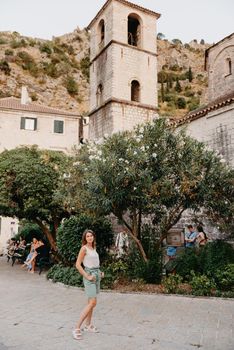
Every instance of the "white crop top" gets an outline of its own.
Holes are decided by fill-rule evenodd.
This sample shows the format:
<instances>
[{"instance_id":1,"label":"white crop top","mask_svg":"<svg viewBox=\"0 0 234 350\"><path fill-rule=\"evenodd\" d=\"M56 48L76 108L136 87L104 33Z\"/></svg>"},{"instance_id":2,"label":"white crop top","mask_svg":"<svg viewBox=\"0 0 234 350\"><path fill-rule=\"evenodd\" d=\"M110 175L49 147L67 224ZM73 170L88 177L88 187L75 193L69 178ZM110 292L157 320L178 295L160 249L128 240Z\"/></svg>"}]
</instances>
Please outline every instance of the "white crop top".
<instances>
[{"instance_id":1,"label":"white crop top","mask_svg":"<svg viewBox=\"0 0 234 350\"><path fill-rule=\"evenodd\" d=\"M95 249L91 249L86 246L85 245L86 250L86 253L83 261L83 265L88 268L98 268L100 264L99 257L99 256Z\"/></svg>"}]
</instances>

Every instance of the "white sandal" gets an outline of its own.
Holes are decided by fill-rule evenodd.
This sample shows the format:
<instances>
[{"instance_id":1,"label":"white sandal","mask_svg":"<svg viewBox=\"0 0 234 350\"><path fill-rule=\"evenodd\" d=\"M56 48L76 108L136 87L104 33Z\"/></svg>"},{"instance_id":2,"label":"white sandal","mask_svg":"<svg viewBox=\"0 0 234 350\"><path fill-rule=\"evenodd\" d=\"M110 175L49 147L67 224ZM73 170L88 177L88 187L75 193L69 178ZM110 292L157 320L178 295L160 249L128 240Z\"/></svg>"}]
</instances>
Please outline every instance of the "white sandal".
<instances>
[{"instance_id":1,"label":"white sandal","mask_svg":"<svg viewBox=\"0 0 234 350\"><path fill-rule=\"evenodd\" d=\"M81 329L74 329L72 332L73 338L76 340L82 340L82 334Z\"/></svg>"},{"instance_id":2,"label":"white sandal","mask_svg":"<svg viewBox=\"0 0 234 350\"><path fill-rule=\"evenodd\" d=\"M88 332L99 333L99 330L97 329L98 328L92 325L85 325L84 329L83 330Z\"/></svg>"}]
</instances>

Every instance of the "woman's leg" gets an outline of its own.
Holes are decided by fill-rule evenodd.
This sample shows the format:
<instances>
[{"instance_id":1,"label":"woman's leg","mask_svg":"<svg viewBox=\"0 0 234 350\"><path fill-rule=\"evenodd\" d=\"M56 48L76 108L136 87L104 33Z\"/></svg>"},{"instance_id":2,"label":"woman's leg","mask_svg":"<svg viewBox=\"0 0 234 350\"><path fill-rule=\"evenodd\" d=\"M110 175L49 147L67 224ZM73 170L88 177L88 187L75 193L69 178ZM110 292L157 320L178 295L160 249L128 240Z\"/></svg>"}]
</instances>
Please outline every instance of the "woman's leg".
<instances>
[{"instance_id":1,"label":"woman's leg","mask_svg":"<svg viewBox=\"0 0 234 350\"><path fill-rule=\"evenodd\" d=\"M34 258L31 262L31 268L30 272L33 273L34 273L35 269L36 258L35 256L35 260Z\"/></svg>"},{"instance_id":2,"label":"woman's leg","mask_svg":"<svg viewBox=\"0 0 234 350\"><path fill-rule=\"evenodd\" d=\"M77 324L77 329L80 329L82 324L87 317L90 317L90 321L91 319L93 310L97 303L96 298L90 298L88 301L88 305L84 308L81 314Z\"/></svg>"},{"instance_id":3,"label":"woman's leg","mask_svg":"<svg viewBox=\"0 0 234 350\"><path fill-rule=\"evenodd\" d=\"M93 308L92 308L87 315L86 320L86 322L85 322L88 327L91 323L92 316L93 312Z\"/></svg>"},{"instance_id":4,"label":"woman's leg","mask_svg":"<svg viewBox=\"0 0 234 350\"><path fill-rule=\"evenodd\" d=\"M31 256L29 260L26 260L28 264L31 264L34 259L36 258L37 254L37 252L34 252Z\"/></svg>"}]
</instances>

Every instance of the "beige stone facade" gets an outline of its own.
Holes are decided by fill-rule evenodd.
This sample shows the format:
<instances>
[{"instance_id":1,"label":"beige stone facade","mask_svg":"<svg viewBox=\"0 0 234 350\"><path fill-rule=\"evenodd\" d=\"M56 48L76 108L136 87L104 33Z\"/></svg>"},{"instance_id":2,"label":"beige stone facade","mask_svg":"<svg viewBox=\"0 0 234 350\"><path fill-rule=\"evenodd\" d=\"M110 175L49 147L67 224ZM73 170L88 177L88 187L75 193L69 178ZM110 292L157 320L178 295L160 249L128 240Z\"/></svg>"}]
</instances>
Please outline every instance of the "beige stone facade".
<instances>
[{"instance_id":1,"label":"beige stone facade","mask_svg":"<svg viewBox=\"0 0 234 350\"><path fill-rule=\"evenodd\" d=\"M230 165L234 166L234 33L233 33L208 49L206 53L205 65L209 74L208 87L209 103L207 106L191 112L178 122L183 125L187 123L187 130L190 135L200 141L204 142L211 148L217 151L226 161Z\"/></svg>"},{"instance_id":2,"label":"beige stone facade","mask_svg":"<svg viewBox=\"0 0 234 350\"><path fill-rule=\"evenodd\" d=\"M234 91L234 33L233 33L211 47L206 51L206 69L208 72L208 78L209 94L208 92L209 101L212 101L224 95L229 94Z\"/></svg>"},{"instance_id":3,"label":"beige stone facade","mask_svg":"<svg viewBox=\"0 0 234 350\"><path fill-rule=\"evenodd\" d=\"M218 153L228 164L234 167L234 66L234 34L232 34L211 47L206 52L206 67L208 71L209 77L208 93L209 99L208 105L191 112L179 121L179 125L186 128L188 134L199 141L203 142ZM215 239L224 237L217 229L208 223L206 219L200 214L200 220L205 224L205 230L210 238ZM191 217L191 213L187 211L179 223L183 223L183 219L188 224Z\"/></svg>"},{"instance_id":4,"label":"beige stone facade","mask_svg":"<svg viewBox=\"0 0 234 350\"><path fill-rule=\"evenodd\" d=\"M145 122L157 116L157 66L156 43L156 21L160 15L123 0L108 0L90 24L89 27L91 34L91 50L90 55L91 59L90 74L90 104L89 139L96 139L119 131L132 129L136 124Z\"/></svg>"},{"instance_id":5,"label":"beige stone facade","mask_svg":"<svg viewBox=\"0 0 234 350\"><path fill-rule=\"evenodd\" d=\"M226 161L226 162L234 167L234 95L233 98L233 103L229 105L224 106L216 110L211 111L207 115L197 119L188 124L187 129L188 134L199 141L206 143L210 148L216 150Z\"/></svg>"},{"instance_id":6,"label":"beige stone facade","mask_svg":"<svg viewBox=\"0 0 234 350\"><path fill-rule=\"evenodd\" d=\"M0 152L6 149L12 149L21 145L38 145L39 148L62 151L68 153L71 151L72 147L79 144L79 127L80 119L78 115L64 112L50 108L32 104L21 104L20 100L12 97L13 98L5 98L0 100Z\"/></svg>"}]
</instances>

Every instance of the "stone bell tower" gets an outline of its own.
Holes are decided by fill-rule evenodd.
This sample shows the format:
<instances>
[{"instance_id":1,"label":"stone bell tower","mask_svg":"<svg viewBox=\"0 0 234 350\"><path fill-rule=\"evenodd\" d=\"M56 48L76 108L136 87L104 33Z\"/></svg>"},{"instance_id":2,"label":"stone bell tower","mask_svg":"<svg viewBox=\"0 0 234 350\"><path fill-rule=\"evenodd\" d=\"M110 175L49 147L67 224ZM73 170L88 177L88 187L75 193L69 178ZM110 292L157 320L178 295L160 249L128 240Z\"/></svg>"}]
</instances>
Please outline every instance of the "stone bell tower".
<instances>
[{"instance_id":1,"label":"stone bell tower","mask_svg":"<svg viewBox=\"0 0 234 350\"><path fill-rule=\"evenodd\" d=\"M88 26L90 33L91 42L90 55L91 62L90 69L90 106L89 139L94 140L99 139L105 135L110 135L116 132L120 131L133 129L135 125L151 120L157 116L157 65L156 42L156 21L161 15L124 0L108 0Z\"/></svg>"}]
</instances>

